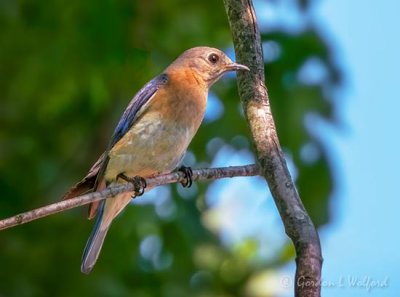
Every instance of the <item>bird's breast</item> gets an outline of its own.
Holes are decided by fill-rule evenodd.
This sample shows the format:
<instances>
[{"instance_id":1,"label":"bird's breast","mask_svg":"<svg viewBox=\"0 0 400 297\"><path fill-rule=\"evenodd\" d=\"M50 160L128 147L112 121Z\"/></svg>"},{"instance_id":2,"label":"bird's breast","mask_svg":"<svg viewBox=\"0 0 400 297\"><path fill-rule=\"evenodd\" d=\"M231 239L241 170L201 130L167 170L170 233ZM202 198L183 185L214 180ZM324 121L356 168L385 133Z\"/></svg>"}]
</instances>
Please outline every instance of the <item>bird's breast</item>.
<instances>
[{"instance_id":1,"label":"bird's breast","mask_svg":"<svg viewBox=\"0 0 400 297\"><path fill-rule=\"evenodd\" d=\"M200 125L204 115L207 94L201 93L193 94L188 91L178 90L171 96L167 89L160 89L148 107L135 122L130 129L112 149L109 154L110 158L105 174L105 178L109 181L114 179L119 173L123 173L129 176L139 175L144 177L165 172L169 172L176 168L181 160L187 148Z\"/></svg>"}]
</instances>

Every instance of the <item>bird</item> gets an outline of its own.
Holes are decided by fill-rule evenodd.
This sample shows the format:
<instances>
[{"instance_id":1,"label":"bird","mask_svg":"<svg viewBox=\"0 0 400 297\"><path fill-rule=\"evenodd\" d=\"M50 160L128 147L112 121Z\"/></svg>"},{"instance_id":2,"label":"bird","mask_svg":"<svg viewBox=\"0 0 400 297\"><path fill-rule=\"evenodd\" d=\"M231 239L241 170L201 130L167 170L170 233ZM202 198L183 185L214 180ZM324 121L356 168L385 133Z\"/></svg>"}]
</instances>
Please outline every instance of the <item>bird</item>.
<instances>
[{"instance_id":1,"label":"bird","mask_svg":"<svg viewBox=\"0 0 400 297\"><path fill-rule=\"evenodd\" d=\"M72 188L63 198L67 199L91 192L100 191L110 187L129 182L133 182L137 188L134 192L122 193L112 198L92 203L89 208L89 219L96 217L93 229L87 242L82 256L81 271L86 274L91 272L99 256L106 235L113 220L127 205L131 200L133 195L141 195L146 187L145 179L157 175L171 172L178 168L191 141L198 129L204 117L209 89L225 72L244 70L249 71L248 67L234 62L220 49L202 46L187 49L161 73L148 82L132 99L117 125L106 150L92 167L84 178ZM182 184L186 186L191 184L190 169L182 166L187 178Z\"/></svg>"}]
</instances>

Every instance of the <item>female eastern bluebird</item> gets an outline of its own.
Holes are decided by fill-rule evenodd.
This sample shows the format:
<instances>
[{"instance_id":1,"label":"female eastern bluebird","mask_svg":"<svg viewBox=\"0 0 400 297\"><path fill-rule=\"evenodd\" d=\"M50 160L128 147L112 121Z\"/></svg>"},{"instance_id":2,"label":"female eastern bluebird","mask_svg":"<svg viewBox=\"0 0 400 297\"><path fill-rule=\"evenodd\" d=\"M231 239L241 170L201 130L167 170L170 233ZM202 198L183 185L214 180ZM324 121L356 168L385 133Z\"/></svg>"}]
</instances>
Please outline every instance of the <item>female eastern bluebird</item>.
<instances>
[{"instance_id":1,"label":"female eastern bluebird","mask_svg":"<svg viewBox=\"0 0 400 297\"><path fill-rule=\"evenodd\" d=\"M178 166L188 146L199 127L204 116L209 88L227 71L250 70L246 66L234 63L220 50L207 47L196 47L186 51L159 75L146 84L134 97L123 114L115 130L108 148L90 170L85 178L75 186L65 195L65 199L71 198L87 192L99 191L117 184L126 183L130 177L148 178L163 173L169 173ZM104 239L113 220L131 200L132 193L122 193L113 198L93 203L89 210L89 218L96 216L96 221L83 253L81 268L82 273L89 273L95 264L100 252Z\"/></svg>"}]
</instances>

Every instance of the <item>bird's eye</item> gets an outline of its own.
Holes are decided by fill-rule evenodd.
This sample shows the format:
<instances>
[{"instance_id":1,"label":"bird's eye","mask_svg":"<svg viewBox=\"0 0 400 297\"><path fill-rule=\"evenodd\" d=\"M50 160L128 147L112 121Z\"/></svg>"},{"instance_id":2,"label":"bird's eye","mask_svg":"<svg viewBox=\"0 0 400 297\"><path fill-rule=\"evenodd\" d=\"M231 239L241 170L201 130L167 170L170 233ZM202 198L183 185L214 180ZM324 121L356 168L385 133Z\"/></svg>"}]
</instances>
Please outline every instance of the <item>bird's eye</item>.
<instances>
[{"instance_id":1,"label":"bird's eye","mask_svg":"<svg viewBox=\"0 0 400 297\"><path fill-rule=\"evenodd\" d=\"M212 64L216 64L218 62L219 58L219 56L217 54L213 53L208 56L208 59Z\"/></svg>"}]
</instances>

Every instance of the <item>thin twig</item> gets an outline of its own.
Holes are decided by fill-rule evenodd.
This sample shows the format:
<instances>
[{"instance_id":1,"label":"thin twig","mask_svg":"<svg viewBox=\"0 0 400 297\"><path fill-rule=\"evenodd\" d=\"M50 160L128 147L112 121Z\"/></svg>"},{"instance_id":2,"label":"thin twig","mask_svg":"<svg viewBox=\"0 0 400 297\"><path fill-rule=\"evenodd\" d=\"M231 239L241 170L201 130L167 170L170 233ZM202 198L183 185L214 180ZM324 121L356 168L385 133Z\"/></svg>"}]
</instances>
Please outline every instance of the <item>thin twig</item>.
<instances>
[{"instance_id":1,"label":"thin twig","mask_svg":"<svg viewBox=\"0 0 400 297\"><path fill-rule=\"evenodd\" d=\"M19 225L47 216L70 209L85 205L95 201L99 201L105 199L110 198L124 192L132 192L134 189L134 185L130 183L127 183L120 186L112 187L106 189L100 192L95 192L62 201L19 214L6 219L0 220L0 230L10 228ZM198 180L217 179L240 176L252 176L259 175L258 165L254 165L237 166L202 169L194 169L192 179L194 181ZM146 179L147 188L153 188L159 186L183 181L185 177L183 173L179 171L161 175L155 177Z\"/></svg>"},{"instance_id":2,"label":"thin twig","mask_svg":"<svg viewBox=\"0 0 400 297\"><path fill-rule=\"evenodd\" d=\"M296 261L297 267L294 285L295 289L295 296L313 297L320 296L320 287L322 260L320 243L318 234L300 199L287 167L278 139L274 122L270 107L269 97L265 83L264 70L264 63L261 44L261 39L252 2L251 0L224 0L225 6L233 37L237 61L249 67L252 71L238 73L238 84L240 97L252 134L257 153L260 169L268 184L284 224L286 232L292 240L295 247L297 256Z\"/></svg>"}]
</instances>

